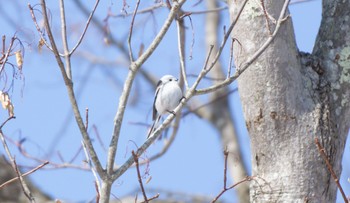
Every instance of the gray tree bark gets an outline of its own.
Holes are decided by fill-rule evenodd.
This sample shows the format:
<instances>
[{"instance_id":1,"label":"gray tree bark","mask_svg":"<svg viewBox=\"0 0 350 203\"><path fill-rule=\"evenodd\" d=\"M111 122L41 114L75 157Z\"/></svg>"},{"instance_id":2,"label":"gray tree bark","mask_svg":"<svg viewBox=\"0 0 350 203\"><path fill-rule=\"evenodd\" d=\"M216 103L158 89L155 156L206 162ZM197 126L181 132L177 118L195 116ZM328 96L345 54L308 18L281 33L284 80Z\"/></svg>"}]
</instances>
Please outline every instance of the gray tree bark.
<instances>
[{"instance_id":1,"label":"gray tree bark","mask_svg":"<svg viewBox=\"0 0 350 203\"><path fill-rule=\"evenodd\" d=\"M350 1L336 1L324 0L323 5L323 17L320 29L312 55L299 53L296 44L291 17L284 21L276 38L260 57L238 79L239 90L246 124L251 139L252 159L252 174L257 177L250 184L250 201L255 202L335 202L337 188L317 150L314 139L318 138L325 147L331 163L339 178L341 171L341 163L346 137L349 130L350 72L350 46L349 17ZM242 45L242 49L237 45L234 50L236 67L249 58L264 42L270 34L264 13L259 1L249 1L234 29L233 36L239 40ZM264 2L268 14L277 20L284 1L268 0ZM236 10L243 1L238 0L229 2L231 20L238 14ZM269 19L271 31L275 28L275 24Z\"/></svg>"}]
</instances>

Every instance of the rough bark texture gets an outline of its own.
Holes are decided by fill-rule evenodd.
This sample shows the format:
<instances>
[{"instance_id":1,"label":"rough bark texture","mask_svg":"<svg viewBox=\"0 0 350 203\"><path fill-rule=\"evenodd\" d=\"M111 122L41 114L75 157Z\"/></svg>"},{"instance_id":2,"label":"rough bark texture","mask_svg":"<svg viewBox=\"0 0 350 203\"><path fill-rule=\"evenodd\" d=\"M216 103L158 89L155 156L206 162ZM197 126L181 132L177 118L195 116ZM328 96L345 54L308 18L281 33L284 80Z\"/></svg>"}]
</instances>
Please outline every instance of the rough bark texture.
<instances>
[{"instance_id":1,"label":"rough bark texture","mask_svg":"<svg viewBox=\"0 0 350 203\"><path fill-rule=\"evenodd\" d=\"M314 138L318 137L326 149L338 177L341 171L341 161L345 143L345 139L349 128L349 90L350 72L349 63L350 54L349 39L349 18L348 13L349 1L340 2L324 1L323 19L315 50L313 55L298 53L291 18L285 21L275 39L267 49L238 80L240 96L247 128L251 138L252 158L252 172L257 181L251 181L250 196L252 202L335 202L336 194L336 187L314 143ZM234 30L233 37L237 38L242 44L242 49L235 47L235 62L237 67L254 53L268 37L269 33L265 15L261 8L260 1L249 1ZM268 0L264 1L267 12L277 20L284 1ZM230 1L230 10L231 18L235 17L236 11L242 1ZM271 30L275 29L274 25L270 20Z\"/></svg>"}]
</instances>

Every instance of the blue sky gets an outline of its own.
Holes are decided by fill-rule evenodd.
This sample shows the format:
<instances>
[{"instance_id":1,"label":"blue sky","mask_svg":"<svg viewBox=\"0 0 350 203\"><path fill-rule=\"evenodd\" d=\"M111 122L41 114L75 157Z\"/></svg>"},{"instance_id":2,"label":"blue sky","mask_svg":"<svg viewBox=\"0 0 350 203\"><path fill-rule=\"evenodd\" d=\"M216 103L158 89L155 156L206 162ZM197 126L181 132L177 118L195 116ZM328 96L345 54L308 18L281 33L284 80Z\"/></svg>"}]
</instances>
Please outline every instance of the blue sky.
<instances>
[{"instance_id":1,"label":"blue sky","mask_svg":"<svg viewBox=\"0 0 350 203\"><path fill-rule=\"evenodd\" d=\"M66 161L72 158L80 146L81 136L74 120L64 84L53 55L44 48L40 55L37 50L38 35L31 19L26 2L19 1L10 3L4 0L0 0L0 11L5 12L4 16L10 16L15 24L4 17L0 18L1 34L10 38L16 31L25 43L25 53L23 74L26 80L16 80L11 96L15 107L16 119L9 122L4 129L7 136L15 140L26 138L24 145L27 151L34 156L60 163L59 155ZM223 183L222 179L223 161L222 148L217 131L206 122L190 114L182 120L180 130L173 145L163 157L151 163L149 167L152 180L146 185L146 189L202 195L212 197L220 192ZM127 72L127 61L115 47L103 45L104 36L100 30L92 25L72 61L75 87L81 112L89 108L90 132L103 163L105 160L106 154L96 137L96 131L107 147L113 128L113 120L117 107L122 84ZM140 77L133 87L131 99L127 109L123 125L117 158L117 163L122 164L129 156L135 145L141 145L145 139L147 129L143 126L134 123L150 123L154 89ZM30 176L36 184L54 198L65 200L78 201L91 200L95 194L92 173L76 169L46 169L36 172ZM321 1L317 0L290 6L298 46L301 51L311 52L321 19ZM165 74L178 75L178 61L176 28L174 23L160 46L142 68L153 73L158 78ZM167 8L157 9L153 17L147 14L136 17L135 30L132 43L136 51L142 42L148 44L161 26L168 12ZM203 40L204 15L194 15L192 18L195 42L193 49L193 59L188 61L188 74L196 74L202 65L205 47ZM237 125L245 162L250 170L249 138L244 123L238 93L234 92L229 98ZM77 41L86 19L74 4L66 1L70 48ZM113 185L113 194L117 197L135 194L135 190L139 188L135 169L131 168ZM131 18L112 18L108 20L111 33L119 40L126 41ZM112 13L120 14L122 8L121 1L101 1L95 14L102 23L110 7ZM51 1L48 5L52 13L53 30L60 44L58 2ZM93 64L85 57L87 53L114 62L113 66L106 64ZM16 155L17 162L25 166L33 166L37 164L24 157L12 145L12 150ZM344 165L343 169L342 184L346 190L350 191L347 179L350 175L349 168ZM149 148L146 155L151 156L162 148L163 142L159 141ZM222 11L221 26L229 24L227 11ZM188 11L205 9L203 4L193 8L190 2L186 7ZM192 40L192 34L189 28L186 48L188 53ZM225 49L222 59L224 66L228 63L229 50ZM85 158L81 152L74 163L80 165ZM345 150L344 161L349 162L349 145ZM227 192L222 199L232 199L234 192ZM7 116L5 111L0 110L0 120L4 120ZM142 8L149 6L153 1L140 4ZM94 1L90 0L86 3L91 9ZM135 5L131 4L127 11L131 12ZM39 1L30 1L34 6ZM188 19L185 25L190 26ZM235 83L230 88L236 88ZM207 99L204 95L203 102Z\"/></svg>"}]
</instances>

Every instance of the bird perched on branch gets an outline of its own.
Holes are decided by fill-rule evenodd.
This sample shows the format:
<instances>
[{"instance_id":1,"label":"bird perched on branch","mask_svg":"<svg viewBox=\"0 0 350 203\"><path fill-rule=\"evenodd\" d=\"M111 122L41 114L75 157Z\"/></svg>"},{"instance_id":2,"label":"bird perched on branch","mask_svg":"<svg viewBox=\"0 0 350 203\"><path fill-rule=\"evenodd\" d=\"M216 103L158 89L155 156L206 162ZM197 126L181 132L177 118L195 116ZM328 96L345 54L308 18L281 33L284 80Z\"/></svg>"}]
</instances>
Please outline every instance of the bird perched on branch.
<instances>
[{"instance_id":1,"label":"bird perched on branch","mask_svg":"<svg viewBox=\"0 0 350 203\"><path fill-rule=\"evenodd\" d=\"M174 110L178 105L183 97L183 94L181 89L178 83L178 79L171 75L164 75L159 81L157 85L153 106L153 115L152 117L154 122L148 134L148 138L149 138L153 131L155 126L159 121L162 115L167 114L165 113L170 113L174 114Z\"/></svg>"}]
</instances>

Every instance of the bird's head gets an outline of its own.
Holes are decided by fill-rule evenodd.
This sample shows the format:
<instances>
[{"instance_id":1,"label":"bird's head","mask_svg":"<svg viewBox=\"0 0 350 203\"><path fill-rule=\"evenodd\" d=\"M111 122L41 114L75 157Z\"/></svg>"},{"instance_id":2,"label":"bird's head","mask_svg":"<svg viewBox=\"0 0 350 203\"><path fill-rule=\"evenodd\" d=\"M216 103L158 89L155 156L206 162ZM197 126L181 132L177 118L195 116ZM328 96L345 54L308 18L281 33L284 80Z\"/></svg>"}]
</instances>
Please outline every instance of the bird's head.
<instances>
[{"instance_id":1,"label":"bird's head","mask_svg":"<svg viewBox=\"0 0 350 203\"><path fill-rule=\"evenodd\" d=\"M176 81L177 83L178 79L171 75L164 75L159 81L157 85L158 86L162 84L165 84L169 82Z\"/></svg>"}]
</instances>

